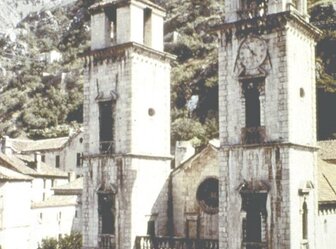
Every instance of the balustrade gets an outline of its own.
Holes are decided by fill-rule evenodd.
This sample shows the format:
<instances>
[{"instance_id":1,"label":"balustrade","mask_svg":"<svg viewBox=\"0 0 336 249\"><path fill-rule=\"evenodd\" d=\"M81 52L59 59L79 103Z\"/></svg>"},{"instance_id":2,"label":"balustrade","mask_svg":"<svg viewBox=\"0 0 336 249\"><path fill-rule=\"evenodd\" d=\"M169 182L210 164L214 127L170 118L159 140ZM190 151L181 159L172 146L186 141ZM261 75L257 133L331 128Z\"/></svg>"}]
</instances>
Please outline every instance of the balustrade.
<instances>
[{"instance_id":1,"label":"balustrade","mask_svg":"<svg viewBox=\"0 0 336 249\"><path fill-rule=\"evenodd\" d=\"M140 236L136 237L136 249L218 249L218 240L204 239L177 238L175 237L159 237L143 236Z\"/></svg>"}]
</instances>

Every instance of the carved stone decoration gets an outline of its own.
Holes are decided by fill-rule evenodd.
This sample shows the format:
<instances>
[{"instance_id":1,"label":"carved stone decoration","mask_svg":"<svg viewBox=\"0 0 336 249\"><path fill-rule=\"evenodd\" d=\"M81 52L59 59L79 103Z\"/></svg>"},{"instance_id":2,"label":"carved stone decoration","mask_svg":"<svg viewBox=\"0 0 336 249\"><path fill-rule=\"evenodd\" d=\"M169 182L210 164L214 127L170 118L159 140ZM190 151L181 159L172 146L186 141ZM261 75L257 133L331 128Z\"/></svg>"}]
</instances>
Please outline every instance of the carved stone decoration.
<instances>
[{"instance_id":1,"label":"carved stone decoration","mask_svg":"<svg viewBox=\"0 0 336 249\"><path fill-rule=\"evenodd\" d=\"M249 35L242 41L238 49L234 70L238 75L240 77L248 76L265 75L267 74L267 71L262 67L266 60L270 64L268 51L267 42L259 37L253 35Z\"/></svg>"}]
</instances>

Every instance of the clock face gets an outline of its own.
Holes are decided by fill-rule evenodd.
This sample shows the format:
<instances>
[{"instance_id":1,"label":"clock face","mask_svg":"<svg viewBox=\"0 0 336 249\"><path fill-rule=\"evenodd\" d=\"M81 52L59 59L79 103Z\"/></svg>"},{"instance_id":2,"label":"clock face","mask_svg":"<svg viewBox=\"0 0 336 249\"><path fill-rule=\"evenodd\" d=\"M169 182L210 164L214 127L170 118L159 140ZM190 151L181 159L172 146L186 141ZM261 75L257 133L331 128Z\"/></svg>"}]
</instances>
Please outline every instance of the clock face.
<instances>
[{"instance_id":1,"label":"clock face","mask_svg":"<svg viewBox=\"0 0 336 249\"><path fill-rule=\"evenodd\" d=\"M254 69L261 65L264 61L266 59L267 53L267 45L265 41L256 37L247 37L241 44L238 53L238 59L241 64L247 69Z\"/></svg>"}]
</instances>

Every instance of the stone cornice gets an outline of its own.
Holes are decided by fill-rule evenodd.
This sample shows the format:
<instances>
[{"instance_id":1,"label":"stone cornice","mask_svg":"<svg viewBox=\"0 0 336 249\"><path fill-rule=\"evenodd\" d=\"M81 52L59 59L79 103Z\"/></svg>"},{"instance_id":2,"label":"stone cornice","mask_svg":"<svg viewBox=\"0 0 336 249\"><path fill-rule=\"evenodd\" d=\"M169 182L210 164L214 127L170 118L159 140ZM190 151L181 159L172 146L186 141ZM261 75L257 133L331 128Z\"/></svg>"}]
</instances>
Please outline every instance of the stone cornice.
<instances>
[{"instance_id":1,"label":"stone cornice","mask_svg":"<svg viewBox=\"0 0 336 249\"><path fill-rule=\"evenodd\" d=\"M148 0L108 0L106 1L100 2L92 5L92 6L89 7L89 10L90 14L95 14L99 13L104 12L106 8L115 7L115 8L127 6L131 4L132 2L136 3L137 2L144 4L154 9L164 13L165 11L165 9L158 5Z\"/></svg>"},{"instance_id":2,"label":"stone cornice","mask_svg":"<svg viewBox=\"0 0 336 249\"><path fill-rule=\"evenodd\" d=\"M293 143L283 142L268 142L270 143L256 144L238 144L226 145L222 145L221 148L222 150L227 151L232 149L236 149L240 148L247 149L266 148L279 147L285 147L292 148L304 151L318 151L319 149L319 147L311 145L305 145Z\"/></svg>"},{"instance_id":3,"label":"stone cornice","mask_svg":"<svg viewBox=\"0 0 336 249\"><path fill-rule=\"evenodd\" d=\"M139 154L127 153L125 154L96 154L84 155L83 158L86 159L102 158L106 158L106 157L115 159L120 158L132 158L150 160L158 160L169 161L173 159L173 156L169 155L151 155Z\"/></svg>"},{"instance_id":4,"label":"stone cornice","mask_svg":"<svg viewBox=\"0 0 336 249\"><path fill-rule=\"evenodd\" d=\"M84 58L85 63L83 64L86 66L92 64L90 63L96 64L99 62L101 63L106 60L115 60L126 57L132 52L140 54L145 55L152 58L161 60L170 63L171 61L176 59L176 57L168 53L158 51L138 43L133 42L125 43L101 49L87 51L79 55L80 57Z\"/></svg>"},{"instance_id":5,"label":"stone cornice","mask_svg":"<svg viewBox=\"0 0 336 249\"><path fill-rule=\"evenodd\" d=\"M273 14L268 15L264 17L256 17L256 18L240 20L235 22L227 23L215 26L212 30L214 32L219 32L232 35L233 33L238 37L245 36L249 34L257 34L261 35L284 29L288 23L292 23L310 37L314 39L318 38L322 33L318 28L313 25L309 23L299 14L294 10Z\"/></svg>"}]
</instances>

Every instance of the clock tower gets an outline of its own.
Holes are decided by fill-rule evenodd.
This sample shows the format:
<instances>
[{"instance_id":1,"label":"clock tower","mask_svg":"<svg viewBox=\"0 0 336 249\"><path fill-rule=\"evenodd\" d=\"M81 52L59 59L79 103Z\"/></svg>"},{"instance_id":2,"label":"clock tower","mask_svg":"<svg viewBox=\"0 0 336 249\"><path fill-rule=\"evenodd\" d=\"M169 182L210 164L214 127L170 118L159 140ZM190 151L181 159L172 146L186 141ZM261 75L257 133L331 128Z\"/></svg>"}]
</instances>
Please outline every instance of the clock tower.
<instances>
[{"instance_id":1,"label":"clock tower","mask_svg":"<svg viewBox=\"0 0 336 249\"><path fill-rule=\"evenodd\" d=\"M320 32L308 22L306 0L227 0L225 4L225 22L217 28L220 35L219 64L219 101L221 150L220 155L220 219L219 237L220 248L242 249L255 249L316 248L317 187L316 183L316 116L315 83L315 38Z\"/></svg>"}]
</instances>

